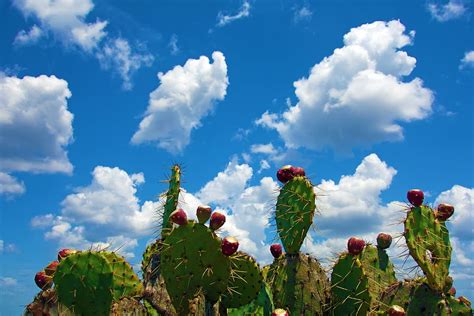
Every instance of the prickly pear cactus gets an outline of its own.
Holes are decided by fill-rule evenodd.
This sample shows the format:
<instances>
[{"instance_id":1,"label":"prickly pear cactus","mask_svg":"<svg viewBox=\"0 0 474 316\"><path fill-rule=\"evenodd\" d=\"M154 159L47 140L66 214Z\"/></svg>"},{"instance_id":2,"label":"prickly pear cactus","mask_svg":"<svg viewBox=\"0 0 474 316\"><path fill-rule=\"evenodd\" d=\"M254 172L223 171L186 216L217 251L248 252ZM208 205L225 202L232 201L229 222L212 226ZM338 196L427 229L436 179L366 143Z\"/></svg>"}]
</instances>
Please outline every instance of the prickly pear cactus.
<instances>
[{"instance_id":1,"label":"prickly pear cactus","mask_svg":"<svg viewBox=\"0 0 474 316\"><path fill-rule=\"evenodd\" d=\"M66 307L58 302L58 301L55 289L50 289L39 292L35 297L32 303L28 304L23 314L25 316L49 315L50 316L74 316L74 314Z\"/></svg>"},{"instance_id":2,"label":"prickly pear cactus","mask_svg":"<svg viewBox=\"0 0 474 316\"><path fill-rule=\"evenodd\" d=\"M291 314L298 315L323 315L328 308L330 286L325 272L316 259L304 254L299 253L295 255L286 254L275 260L269 269L266 280L271 288L273 295L273 302L275 306L289 310Z\"/></svg>"},{"instance_id":3,"label":"prickly pear cactus","mask_svg":"<svg viewBox=\"0 0 474 316\"><path fill-rule=\"evenodd\" d=\"M169 220L169 215L177 209L179 197L180 189L181 174L181 170L180 166L176 164L172 166L171 171L171 175L169 181L169 188L166 194L166 199L163 208L162 220L161 231L162 239L168 233L172 226L172 224Z\"/></svg>"},{"instance_id":4,"label":"prickly pear cactus","mask_svg":"<svg viewBox=\"0 0 474 316\"><path fill-rule=\"evenodd\" d=\"M424 205L417 207L413 206L407 215L404 225L404 234L410 254L418 264L423 271L427 279L428 285L435 291L441 293L445 287L445 282L448 276L452 249L450 243L449 234L444 221L440 221L436 218L432 209Z\"/></svg>"},{"instance_id":5,"label":"prickly pear cactus","mask_svg":"<svg viewBox=\"0 0 474 316\"><path fill-rule=\"evenodd\" d=\"M147 309L137 300L133 298L124 297L119 300L113 303L111 309L110 316L130 316L147 315Z\"/></svg>"},{"instance_id":6,"label":"prickly pear cactus","mask_svg":"<svg viewBox=\"0 0 474 316\"><path fill-rule=\"evenodd\" d=\"M60 262L54 276L54 282L59 301L76 314L83 315L109 315L114 293L113 286L113 270L106 258L100 253L90 251L86 251L69 256Z\"/></svg>"},{"instance_id":7,"label":"prickly pear cactus","mask_svg":"<svg viewBox=\"0 0 474 316\"><path fill-rule=\"evenodd\" d=\"M262 273L260 270L259 266L253 258L242 252L239 252L230 258L231 264L231 272L227 288L227 292L222 295L220 303L227 308L236 308L251 303L257 296L261 287L263 279Z\"/></svg>"},{"instance_id":8,"label":"prickly pear cactus","mask_svg":"<svg viewBox=\"0 0 474 316\"><path fill-rule=\"evenodd\" d=\"M248 304L241 306L237 308L227 308L227 316L270 316L275 307L274 308L271 290L267 284L264 281L261 286L260 290L257 296L253 301Z\"/></svg>"},{"instance_id":9,"label":"prickly pear cactus","mask_svg":"<svg viewBox=\"0 0 474 316\"><path fill-rule=\"evenodd\" d=\"M367 315L370 309L371 303L371 298L369 290L369 280L364 270L361 262L358 256L354 256L348 253L342 253L333 268L331 276L331 286L332 300L331 315Z\"/></svg>"},{"instance_id":10,"label":"prickly pear cactus","mask_svg":"<svg viewBox=\"0 0 474 316\"><path fill-rule=\"evenodd\" d=\"M276 221L279 235L286 252L290 254L297 254L301 246L312 223L315 210L315 194L311 183L306 177L298 176L290 180L281 188L276 207Z\"/></svg>"},{"instance_id":11,"label":"prickly pear cactus","mask_svg":"<svg viewBox=\"0 0 474 316\"><path fill-rule=\"evenodd\" d=\"M143 286L137 275L135 273L129 263L125 261L123 257L118 255L114 252L101 251L100 253L108 262L112 270L113 276L113 284L112 288L113 292L113 299L118 300L124 297L138 297L142 296L143 292Z\"/></svg>"},{"instance_id":12,"label":"prickly pear cactus","mask_svg":"<svg viewBox=\"0 0 474 316\"><path fill-rule=\"evenodd\" d=\"M188 306L187 301L195 297L198 293L203 292L207 300L211 302L217 302L222 294L226 292L231 269L229 258L224 255L221 250L221 241L209 228L202 224L189 221L187 225L182 225L173 229L165 240L161 255L161 271L166 283L166 287L174 306L178 312L183 314L188 313Z\"/></svg>"},{"instance_id":13,"label":"prickly pear cactus","mask_svg":"<svg viewBox=\"0 0 474 316\"><path fill-rule=\"evenodd\" d=\"M368 289L372 299L372 302L375 303L381 292L390 285L397 282L394 267L389 258L385 250L371 245L367 245L362 252L360 256L360 260L363 269L368 279Z\"/></svg>"}]
</instances>

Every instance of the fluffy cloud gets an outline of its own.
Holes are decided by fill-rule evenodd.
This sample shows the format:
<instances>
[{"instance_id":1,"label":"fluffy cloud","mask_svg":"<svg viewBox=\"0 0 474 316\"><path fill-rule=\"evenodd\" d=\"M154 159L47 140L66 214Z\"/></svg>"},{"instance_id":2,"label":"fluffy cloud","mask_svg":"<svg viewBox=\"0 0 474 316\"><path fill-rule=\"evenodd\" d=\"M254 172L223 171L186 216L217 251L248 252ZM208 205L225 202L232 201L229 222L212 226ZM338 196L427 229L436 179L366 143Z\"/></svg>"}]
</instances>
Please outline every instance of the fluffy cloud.
<instances>
[{"instance_id":1,"label":"fluffy cloud","mask_svg":"<svg viewBox=\"0 0 474 316\"><path fill-rule=\"evenodd\" d=\"M16 286L18 283L16 279L9 277L0 277L0 286L5 287L9 287Z\"/></svg>"},{"instance_id":2,"label":"fluffy cloud","mask_svg":"<svg viewBox=\"0 0 474 316\"><path fill-rule=\"evenodd\" d=\"M459 0L449 0L449 2L443 5L432 3L428 4L428 10L434 19L440 22L444 22L458 18L462 17L467 11L467 8L463 2Z\"/></svg>"},{"instance_id":3,"label":"fluffy cloud","mask_svg":"<svg viewBox=\"0 0 474 316\"><path fill-rule=\"evenodd\" d=\"M19 181L15 178L5 173L1 172L0 173L0 195L9 195L7 196L23 194L25 191L25 187L23 183Z\"/></svg>"},{"instance_id":4,"label":"fluffy cloud","mask_svg":"<svg viewBox=\"0 0 474 316\"><path fill-rule=\"evenodd\" d=\"M44 35L44 33L42 29L36 25L33 25L29 31L21 30L16 36L14 42L14 44L20 46L34 44L38 42L40 38Z\"/></svg>"},{"instance_id":5,"label":"fluffy cloud","mask_svg":"<svg viewBox=\"0 0 474 316\"><path fill-rule=\"evenodd\" d=\"M50 228L45 234L46 239L58 240L61 245L80 248L88 248L91 244L103 247L108 245L113 248L121 248L122 253L131 256L131 251L137 244L136 238L153 234L156 221L156 212L161 202L145 201L141 206L136 196L137 186L145 182L143 173L129 174L122 169L98 166L92 172L93 180L88 186L77 188L75 193L69 195L61 202L61 216L56 216L49 214L33 218L31 223L33 227L44 228Z\"/></svg>"},{"instance_id":6,"label":"fluffy cloud","mask_svg":"<svg viewBox=\"0 0 474 316\"><path fill-rule=\"evenodd\" d=\"M16 171L39 172L60 172L70 174L74 168L68 159L66 148L73 138L73 130L72 126L73 114L67 109L67 99L71 97L67 82L54 76L46 76L32 77L26 76L22 78L0 76L0 146L2 153L0 160L0 169L7 172ZM16 190L20 190L17 185Z\"/></svg>"},{"instance_id":7,"label":"fluffy cloud","mask_svg":"<svg viewBox=\"0 0 474 316\"><path fill-rule=\"evenodd\" d=\"M461 69L469 67L474 67L474 51L469 51L468 53L467 51L461 61L460 67Z\"/></svg>"},{"instance_id":8,"label":"fluffy cloud","mask_svg":"<svg viewBox=\"0 0 474 316\"><path fill-rule=\"evenodd\" d=\"M218 20L217 25L218 27L222 27L235 21L249 16L250 14L250 9L251 7L249 2L248 1L244 1L240 9L236 14L232 15L227 15L221 12L218 13L217 20Z\"/></svg>"},{"instance_id":9,"label":"fluffy cloud","mask_svg":"<svg viewBox=\"0 0 474 316\"><path fill-rule=\"evenodd\" d=\"M173 153L180 152L189 144L191 131L198 128L201 124L201 120L213 110L215 102L224 99L228 85L227 68L224 55L220 52L213 52L212 57L215 62L211 63L206 56L202 56L198 59L190 59L182 66L176 66L166 73L158 73L158 77L161 83L159 87L151 93L148 108L138 130L132 137L132 143L137 144L149 142L155 142L157 146Z\"/></svg>"},{"instance_id":10,"label":"fluffy cloud","mask_svg":"<svg viewBox=\"0 0 474 316\"><path fill-rule=\"evenodd\" d=\"M79 48L89 54L96 56L101 64L102 68L116 70L123 80L123 88L130 90L132 86L130 80L133 73L143 66L150 66L153 60L153 56L147 53L133 52L128 42L121 38L114 38L109 36L105 29L109 22L98 19L94 22L88 22L87 17L92 11L94 7L92 0L15 0L13 4L27 17L33 17L39 21L40 26L35 25L27 32L23 30L18 33L14 42L19 45L34 43L42 36L50 32L65 45Z\"/></svg>"},{"instance_id":11,"label":"fluffy cloud","mask_svg":"<svg viewBox=\"0 0 474 316\"><path fill-rule=\"evenodd\" d=\"M294 84L299 102L281 115L266 112L255 123L277 130L288 148L304 147L315 150L330 147L343 152L355 147L386 141L394 141L403 139L403 130L399 123L422 119L430 115L433 98L433 92L423 87L422 79L416 78L407 82L402 82L402 77L410 75L416 64L416 59L399 49L412 43L414 32L405 35L405 26L396 20L388 22L379 21L352 29L344 37L344 46L335 50L331 56L325 58L313 67L309 76L298 80Z\"/></svg>"},{"instance_id":12,"label":"fluffy cloud","mask_svg":"<svg viewBox=\"0 0 474 316\"><path fill-rule=\"evenodd\" d=\"M277 151L274 147L272 143L267 143L269 144L253 144L250 149L252 153L257 154L262 154L273 155L277 153Z\"/></svg>"}]
</instances>

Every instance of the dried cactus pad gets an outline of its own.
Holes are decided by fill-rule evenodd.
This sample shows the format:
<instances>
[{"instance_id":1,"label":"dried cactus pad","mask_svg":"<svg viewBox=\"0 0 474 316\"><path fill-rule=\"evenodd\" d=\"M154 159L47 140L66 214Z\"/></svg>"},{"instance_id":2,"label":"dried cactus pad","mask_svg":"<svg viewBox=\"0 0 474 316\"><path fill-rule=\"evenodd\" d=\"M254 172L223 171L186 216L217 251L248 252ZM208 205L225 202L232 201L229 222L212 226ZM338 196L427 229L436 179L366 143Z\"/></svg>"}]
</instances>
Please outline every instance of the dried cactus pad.
<instances>
[{"instance_id":1,"label":"dried cactus pad","mask_svg":"<svg viewBox=\"0 0 474 316\"><path fill-rule=\"evenodd\" d=\"M434 291L442 292L444 288L449 272L452 248L450 244L449 233L444 222L436 219L434 213L430 207L424 205L419 207L414 207L407 213L407 217L404 223L405 230L404 234L410 254L422 269L427 279L428 284Z\"/></svg>"},{"instance_id":2,"label":"dried cactus pad","mask_svg":"<svg viewBox=\"0 0 474 316\"><path fill-rule=\"evenodd\" d=\"M226 290L228 281L230 274L230 263L229 258L223 255L221 251L221 243L219 239L209 228L204 225L189 221L187 225L184 225L174 228L166 238L162 249L161 260L161 271L166 283L166 287L175 307L181 309L187 300L192 298L200 291L204 291L206 298L215 303Z\"/></svg>"},{"instance_id":3,"label":"dried cactus pad","mask_svg":"<svg viewBox=\"0 0 474 316\"><path fill-rule=\"evenodd\" d=\"M276 208L276 221L279 234L286 252L290 254L297 254L301 246L312 223L315 210L315 194L311 182L305 177L298 176L287 182L282 188L278 197Z\"/></svg>"},{"instance_id":4,"label":"dried cactus pad","mask_svg":"<svg viewBox=\"0 0 474 316\"><path fill-rule=\"evenodd\" d=\"M221 302L225 307L234 308L248 304L256 298L260 290L263 278L262 274L256 261L251 257L239 251L236 255L230 257L232 270L229 280L227 291L221 298Z\"/></svg>"},{"instance_id":5,"label":"dried cactus pad","mask_svg":"<svg viewBox=\"0 0 474 316\"><path fill-rule=\"evenodd\" d=\"M70 309L76 314L81 315L107 315L109 314L113 296L113 271L108 261L100 254L96 252L86 251L69 256L60 262L54 276L54 281L59 301Z\"/></svg>"},{"instance_id":6,"label":"dried cactus pad","mask_svg":"<svg viewBox=\"0 0 474 316\"><path fill-rule=\"evenodd\" d=\"M370 307L371 299L368 288L369 284L367 275L365 274L360 261L358 258L347 253L343 253L334 266L331 276L332 307L334 315L367 315Z\"/></svg>"}]
</instances>

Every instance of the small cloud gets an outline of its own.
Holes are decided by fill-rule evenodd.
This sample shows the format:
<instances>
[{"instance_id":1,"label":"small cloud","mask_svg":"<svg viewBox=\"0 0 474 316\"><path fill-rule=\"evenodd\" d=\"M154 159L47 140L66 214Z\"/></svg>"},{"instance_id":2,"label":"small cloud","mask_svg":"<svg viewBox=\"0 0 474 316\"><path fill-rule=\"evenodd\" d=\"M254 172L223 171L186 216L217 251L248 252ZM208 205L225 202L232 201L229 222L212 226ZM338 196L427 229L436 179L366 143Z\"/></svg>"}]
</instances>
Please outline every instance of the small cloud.
<instances>
[{"instance_id":1,"label":"small cloud","mask_svg":"<svg viewBox=\"0 0 474 316\"><path fill-rule=\"evenodd\" d=\"M21 30L16 36L14 41L14 45L21 46L27 45L31 45L37 43L42 36L44 36L44 33L42 29L36 25L33 25L29 31Z\"/></svg>"},{"instance_id":2,"label":"small cloud","mask_svg":"<svg viewBox=\"0 0 474 316\"><path fill-rule=\"evenodd\" d=\"M233 137L234 140L243 140L247 138L251 131L252 130L248 129L239 128Z\"/></svg>"},{"instance_id":3,"label":"small cloud","mask_svg":"<svg viewBox=\"0 0 474 316\"><path fill-rule=\"evenodd\" d=\"M461 63L459 67L460 69L469 68L474 68L474 51L467 51L461 61Z\"/></svg>"},{"instance_id":4,"label":"small cloud","mask_svg":"<svg viewBox=\"0 0 474 316\"><path fill-rule=\"evenodd\" d=\"M267 160L264 159L260 161L260 167L258 171L259 175L263 170L269 169L271 167Z\"/></svg>"},{"instance_id":5,"label":"small cloud","mask_svg":"<svg viewBox=\"0 0 474 316\"><path fill-rule=\"evenodd\" d=\"M308 6L304 6L300 8L296 8L294 11L294 21L295 23L302 22L307 22L311 20L313 15L313 13L309 7Z\"/></svg>"},{"instance_id":6,"label":"small cloud","mask_svg":"<svg viewBox=\"0 0 474 316\"><path fill-rule=\"evenodd\" d=\"M269 144L253 144L251 147L251 152L255 154L262 154L273 155L277 153L277 151L274 147L272 143L267 143Z\"/></svg>"},{"instance_id":7,"label":"small cloud","mask_svg":"<svg viewBox=\"0 0 474 316\"><path fill-rule=\"evenodd\" d=\"M16 286L18 283L16 279L9 277L0 277L0 286L5 287L9 287Z\"/></svg>"},{"instance_id":8,"label":"small cloud","mask_svg":"<svg viewBox=\"0 0 474 316\"><path fill-rule=\"evenodd\" d=\"M249 2L248 1L244 1L239 11L239 12L234 15L226 15L221 12L219 12L217 18L218 20L217 27L222 27L235 21L249 16L250 14L250 9L251 7Z\"/></svg>"},{"instance_id":9,"label":"small cloud","mask_svg":"<svg viewBox=\"0 0 474 316\"><path fill-rule=\"evenodd\" d=\"M24 193L25 192L25 188L24 183L19 181L15 178L8 174L1 172L0 173L0 195L10 196L15 195L20 195Z\"/></svg>"},{"instance_id":10,"label":"small cloud","mask_svg":"<svg viewBox=\"0 0 474 316\"><path fill-rule=\"evenodd\" d=\"M179 47L177 45L178 40L178 36L175 34L173 34L170 39L168 46L170 49L170 53L173 55L177 55L180 51Z\"/></svg>"},{"instance_id":11,"label":"small cloud","mask_svg":"<svg viewBox=\"0 0 474 316\"><path fill-rule=\"evenodd\" d=\"M3 241L5 240L0 240L0 254L7 253L15 252L17 249L15 245L13 244L7 244Z\"/></svg>"},{"instance_id":12,"label":"small cloud","mask_svg":"<svg viewBox=\"0 0 474 316\"><path fill-rule=\"evenodd\" d=\"M444 22L462 17L467 11L467 8L463 2L458 0L450 0L447 4L441 5L436 3L432 3L428 4L428 10L434 19L440 22Z\"/></svg>"}]
</instances>

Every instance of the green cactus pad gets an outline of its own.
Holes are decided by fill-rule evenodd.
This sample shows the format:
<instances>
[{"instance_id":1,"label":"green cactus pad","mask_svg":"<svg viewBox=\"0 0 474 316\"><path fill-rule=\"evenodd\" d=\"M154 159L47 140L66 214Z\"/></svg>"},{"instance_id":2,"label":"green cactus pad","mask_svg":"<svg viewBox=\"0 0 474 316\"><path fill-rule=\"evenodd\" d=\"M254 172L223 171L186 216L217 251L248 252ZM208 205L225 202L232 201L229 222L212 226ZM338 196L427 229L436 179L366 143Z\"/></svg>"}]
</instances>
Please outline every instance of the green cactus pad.
<instances>
[{"instance_id":1,"label":"green cactus pad","mask_svg":"<svg viewBox=\"0 0 474 316\"><path fill-rule=\"evenodd\" d=\"M332 310L332 315L366 315L369 311L371 303L371 299L368 287L369 287L369 281L367 276L358 257L343 252L339 258L333 268L331 276Z\"/></svg>"},{"instance_id":2,"label":"green cactus pad","mask_svg":"<svg viewBox=\"0 0 474 316\"><path fill-rule=\"evenodd\" d=\"M166 194L166 200L163 209L162 219L161 232L162 237L165 237L167 233L171 230L172 226L172 222L169 221L169 215L177 209L180 190L181 173L181 169L179 165L173 165L171 168L171 175L169 181L169 188Z\"/></svg>"},{"instance_id":3,"label":"green cactus pad","mask_svg":"<svg viewBox=\"0 0 474 316\"><path fill-rule=\"evenodd\" d=\"M268 285L264 281L261 286L260 290L256 299L254 299L251 303L241 306L237 308L227 308L227 316L270 316L274 308L271 291Z\"/></svg>"},{"instance_id":4,"label":"green cactus pad","mask_svg":"<svg viewBox=\"0 0 474 316\"><path fill-rule=\"evenodd\" d=\"M143 291L143 286L137 275L135 273L130 265L126 262L124 258L120 256L113 252L100 251L100 254L103 255L110 265L113 273L113 299L118 300L123 297L134 297L141 296Z\"/></svg>"},{"instance_id":5,"label":"green cactus pad","mask_svg":"<svg viewBox=\"0 0 474 316\"><path fill-rule=\"evenodd\" d=\"M276 221L279 234L286 252L290 254L297 254L312 223L315 210L315 194L311 183L306 177L295 177L284 185L281 189L278 198L276 208Z\"/></svg>"},{"instance_id":6,"label":"green cactus pad","mask_svg":"<svg viewBox=\"0 0 474 316\"><path fill-rule=\"evenodd\" d=\"M147 310L140 302L132 298L124 297L119 300L113 303L111 309L110 316L147 316Z\"/></svg>"},{"instance_id":7,"label":"green cactus pad","mask_svg":"<svg viewBox=\"0 0 474 316\"><path fill-rule=\"evenodd\" d=\"M269 270L266 279L272 290L273 296L273 302L275 307L284 308L290 311L290 315L322 315L328 307L329 293L330 286L325 272L317 260L307 255L299 253L295 255L288 255L282 256L274 261Z\"/></svg>"},{"instance_id":8,"label":"green cactus pad","mask_svg":"<svg viewBox=\"0 0 474 316\"><path fill-rule=\"evenodd\" d=\"M162 251L161 258L161 271L166 283L167 290L176 309L181 309L186 301L192 298L202 290L207 299L213 302L217 302L219 298L226 290L228 281L230 274L230 259L221 253L221 243L219 238L207 227L190 220L187 225L184 225L174 228L166 238Z\"/></svg>"},{"instance_id":9,"label":"green cactus pad","mask_svg":"<svg viewBox=\"0 0 474 316\"><path fill-rule=\"evenodd\" d=\"M113 274L112 269L108 261L101 254L91 251L87 251L68 256L58 265L54 278L55 287L58 297L60 303L72 310L75 314L82 315L107 315L109 314L113 296Z\"/></svg>"},{"instance_id":10,"label":"green cactus pad","mask_svg":"<svg viewBox=\"0 0 474 316\"><path fill-rule=\"evenodd\" d=\"M365 273L368 278L369 286L369 293L371 294L372 300L375 303L381 292L387 287L397 281L395 274L394 267L389 258L385 250L368 244L364 249L360 256L360 261Z\"/></svg>"},{"instance_id":11,"label":"green cactus pad","mask_svg":"<svg viewBox=\"0 0 474 316\"><path fill-rule=\"evenodd\" d=\"M248 304L254 300L257 296L261 287L263 277L258 265L253 258L239 251L237 254L230 257L231 265L232 269L227 287L228 291L221 296L221 304L228 308L234 308Z\"/></svg>"},{"instance_id":12,"label":"green cactus pad","mask_svg":"<svg viewBox=\"0 0 474 316\"><path fill-rule=\"evenodd\" d=\"M434 290L441 293L445 287L445 283L448 277L452 250L449 238L449 234L444 221L439 221L435 218L433 210L427 206L420 207L412 207L408 213L404 225L405 229L404 234L410 254L418 264L423 271L427 279L429 286Z\"/></svg>"},{"instance_id":13,"label":"green cactus pad","mask_svg":"<svg viewBox=\"0 0 474 316\"><path fill-rule=\"evenodd\" d=\"M407 280L393 284L383 291L380 298L379 310L387 310L392 305L398 305L404 308L408 316L429 315L438 315L442 316L447 315L472 315L472 310L470 304L466 304L461 300L433 291L424 278L420 278L412 280Z\"/></svg>"}]
</instances>

